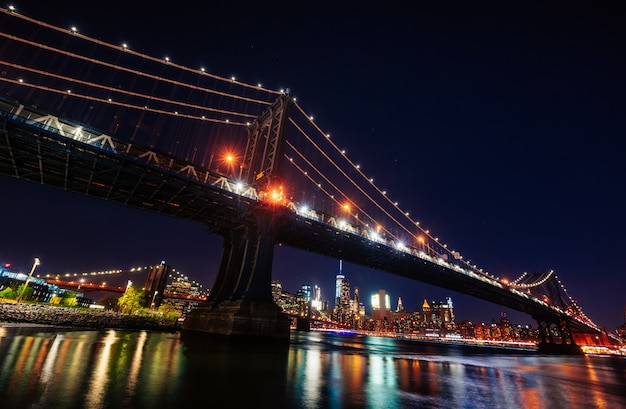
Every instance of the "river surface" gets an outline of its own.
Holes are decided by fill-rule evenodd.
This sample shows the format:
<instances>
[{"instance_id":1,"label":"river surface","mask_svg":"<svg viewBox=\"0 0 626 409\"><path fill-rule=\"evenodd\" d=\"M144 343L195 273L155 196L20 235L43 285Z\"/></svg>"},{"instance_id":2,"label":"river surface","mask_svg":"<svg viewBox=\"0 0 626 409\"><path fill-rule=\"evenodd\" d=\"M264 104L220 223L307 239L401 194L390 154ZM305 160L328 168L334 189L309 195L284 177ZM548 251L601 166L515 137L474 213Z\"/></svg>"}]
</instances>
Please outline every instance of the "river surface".
<instances>
[{"instance_id":1,"label":"river surface","mask_svg":"<svg viewBox=\"0 0 626 409\"><path fill-rule=\"evenodd\" d=\"M572 408L626 408L626 358L590 356L545 356L532 352L502 351L486 348L471 348L378 337L316 332L292 332L290 343L281 346L190 343L181 338L180 333L110 330L80 330L54 327L10 326L0 323L0 409L41 408L153 408L209 407L214 408Z\"/></svg>"}]
</instances>

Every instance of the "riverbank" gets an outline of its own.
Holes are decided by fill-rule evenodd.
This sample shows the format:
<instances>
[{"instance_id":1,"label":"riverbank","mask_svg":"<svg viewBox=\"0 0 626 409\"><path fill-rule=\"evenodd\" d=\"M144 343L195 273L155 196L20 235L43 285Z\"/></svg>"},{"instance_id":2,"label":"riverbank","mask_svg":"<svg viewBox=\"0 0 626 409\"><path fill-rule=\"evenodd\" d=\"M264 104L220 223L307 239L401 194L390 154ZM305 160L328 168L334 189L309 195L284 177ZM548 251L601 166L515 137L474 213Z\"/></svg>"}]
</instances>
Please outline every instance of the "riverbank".
<instances>
[{"instance_id":1,"label":"riverbank","mask_svg":"<svg viewBox=\"0 0 626 409\"><path fill-rule=\"evenodd\" d=\"M0 301L0 327L4 323L23 323L99 329L114 329L147 330L173 332L180 330L180 325L177 319L165 319L157 315L128 315L104 310L66 307L23 303L5 302Z\"/></svg>"}]
</instances>

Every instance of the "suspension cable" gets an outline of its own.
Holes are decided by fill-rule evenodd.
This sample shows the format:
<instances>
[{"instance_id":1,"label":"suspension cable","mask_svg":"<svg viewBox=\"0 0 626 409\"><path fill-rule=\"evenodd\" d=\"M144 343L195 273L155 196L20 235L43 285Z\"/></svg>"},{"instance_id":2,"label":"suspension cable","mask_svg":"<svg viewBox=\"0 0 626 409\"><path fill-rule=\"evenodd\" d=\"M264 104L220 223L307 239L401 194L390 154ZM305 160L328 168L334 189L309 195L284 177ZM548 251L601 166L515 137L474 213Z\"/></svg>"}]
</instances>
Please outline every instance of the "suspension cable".
<instances>
[{"instance_id":1,"label":"suspension cable","mask_svg":"<svg viewBox=\"0 0 626 409\"><path fill-rule=\"evenodd\" d=\"M121 47L95 38L59 27L24 15L13 10L2 8L0 11L8 15L16 17L40 26L66 34L71 34L77 37L93 43L113 49L117 50ZM122 46L122 49L126 52L135 56L151 61L172 66L188 72L197 73L199 72L197 70L168 61L154 57L128 49L127 47ZM272 94L281 94L281 91L272 90L237 81L236 83L241 86L249 88L259 89ZM201 71L202 74L214 79L226 82L235 82L232 78L230 79Z\"/></svg>"}]
</instances>

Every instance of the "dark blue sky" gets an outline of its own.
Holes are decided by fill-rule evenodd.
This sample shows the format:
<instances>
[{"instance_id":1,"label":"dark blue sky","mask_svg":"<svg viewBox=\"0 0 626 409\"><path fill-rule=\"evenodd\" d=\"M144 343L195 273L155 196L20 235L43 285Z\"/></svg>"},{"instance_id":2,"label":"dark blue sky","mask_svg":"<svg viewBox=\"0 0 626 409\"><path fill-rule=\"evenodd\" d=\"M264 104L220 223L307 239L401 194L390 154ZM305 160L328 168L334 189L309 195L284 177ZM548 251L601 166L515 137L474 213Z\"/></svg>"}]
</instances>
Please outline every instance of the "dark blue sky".
<instances>
[{"instance_id":1,"label":"dark blue sky","mask_svg":"<svg viewBox=\"0 0 626 409\"><path fill-rule=\"evenodd\" d=\"M144 7L113 1L98 3L60 1L47 5L25 2L14 3L23 14L60 26L77 25L83 33L112 43L129 42L134 49L153 56L171 55L178 63L192 67L203 65L212 73L274 88L290 87L302 107L375 176L376 180L435 234L494 275L514 278L525 272L553 270L591 319L611 330L624 323L626 273L622 257L626 243L626 167L622 156L626 153L625 9L616 2L582 5L568 3L438 2L402 6L389 2L351 2L340 6L317 2L301 7L296 1L269 7L267 3L207 2L203 6L154 2ZM2 203L4 234L0 239L0 258L28 270L35 255L43 259L39 272L64 273L154 264L163 260L210 287L219 261L221 238L207 234L201 226L4 178L0 180L5 199ZM452 295L459 319L486 320L499 317L502 307L346 263L343 273L367 296L382 287L396 300L401 295L408 310L420 306L423 299L439 300ZM324 298L331 300L338 261L280 247L275 252L274 275L293 293L302 283L322 285ZM509 311L515 321L534 322Z\"/></svg>"}]
</instances>

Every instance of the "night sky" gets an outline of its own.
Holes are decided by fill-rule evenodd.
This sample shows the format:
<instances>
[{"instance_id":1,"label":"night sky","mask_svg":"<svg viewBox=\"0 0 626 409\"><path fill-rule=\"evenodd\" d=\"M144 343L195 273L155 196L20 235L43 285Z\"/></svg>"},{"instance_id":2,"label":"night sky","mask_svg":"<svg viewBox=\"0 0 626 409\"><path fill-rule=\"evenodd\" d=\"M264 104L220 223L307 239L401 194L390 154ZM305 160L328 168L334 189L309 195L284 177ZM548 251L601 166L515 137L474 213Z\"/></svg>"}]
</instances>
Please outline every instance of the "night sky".
<instances>
[{"instance_id":1,"label":"night sky","mask_svg":"<svg viewBox=\"0 0 626 409\"><path fill-rule=\"evenodd\" d=\"M276 89L289 87L302 107L364 166L386 190L435 234L494 275L514 279L524 272L554 270L572 298L579 302L587 316L610 331L623 324L626 301L626 267L623 257L626 246L626 140L626 41L625 8L617 2L588 2L587 6L562 2L418 2L408 7L389 2L351 2L342 6L321 2L272 4L265 2L148 2L143 8L126 2L22 2L13 3L22 14L63 27L76 24L84 34L113 43L128 42L134 49L153 56L171 55L182 66L205 66L209 72ZM203 226L0 176L2 227L0 259L28 272L34 256L42 259L38 274L107 270L166 262L210 289L219 263L222 238L208 233ZM439 301L450 295L455 303L457 320L490 321L506 311L513 322L536 324L529 317L483 301L345 262L343 271L353 287L358 285L370 312L369 295L384 288L391 296L394 309L399 295L406 309L418 308L424 299ZM294 294L302 284L321 285L323 298L332 301L339 261L284 247L276 247L273 276Z\"/></svg>"}]
</instances>

